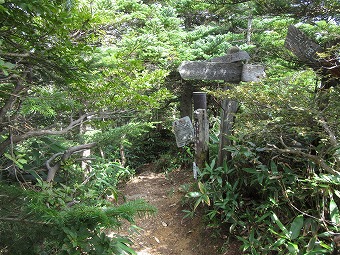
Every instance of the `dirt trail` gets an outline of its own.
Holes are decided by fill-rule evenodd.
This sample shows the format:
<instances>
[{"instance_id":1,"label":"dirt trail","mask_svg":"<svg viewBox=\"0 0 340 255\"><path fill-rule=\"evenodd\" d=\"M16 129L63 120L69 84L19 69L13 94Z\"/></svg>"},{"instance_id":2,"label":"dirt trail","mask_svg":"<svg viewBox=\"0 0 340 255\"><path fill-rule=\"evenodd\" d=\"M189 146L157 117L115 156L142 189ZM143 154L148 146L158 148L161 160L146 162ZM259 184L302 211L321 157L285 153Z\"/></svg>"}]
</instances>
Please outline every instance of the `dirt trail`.
<instances>
[{"instance_id":1,"label":"dirt trail","mask_svg":"<svg viewBox=\"0 0 340 255\"><path fill-rule=\"evenodd\" d=\"M132 200L140 198L144 199L158 208L158 212L155 216L151 216L137 220L136 225L142 229L139 234L134 234L132 237L134 244L133 248L136 250L138 255L209 255L222 254L218 251L223 241L212 238L212 232L206 229L203 223L199 217L183 219L184 214L181 200L183 196L183 191L181 186L186 183L192 182L191 174L189 170L177 170L168 175L161 173L157 173L147 170L134 178L125 185L123 192L127 200ZM230 247L223 255L235 255L240 254L237 250L236 244Z\"/></svg>"}]
</instances>

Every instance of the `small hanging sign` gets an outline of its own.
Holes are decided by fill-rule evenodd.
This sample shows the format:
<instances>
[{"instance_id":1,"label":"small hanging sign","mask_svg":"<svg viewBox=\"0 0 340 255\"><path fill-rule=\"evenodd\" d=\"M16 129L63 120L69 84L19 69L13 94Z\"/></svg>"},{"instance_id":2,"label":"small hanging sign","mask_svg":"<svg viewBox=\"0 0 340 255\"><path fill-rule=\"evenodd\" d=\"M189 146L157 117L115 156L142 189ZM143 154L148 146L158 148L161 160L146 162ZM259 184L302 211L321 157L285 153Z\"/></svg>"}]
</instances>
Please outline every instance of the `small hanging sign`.
<instances>
[{"instance_id":1,"label":"small hanging sign","mask_svg":"<svg viewBox=\"0 0 340 255\"><path fill-rule=\"evenodd\" d=\"M195 162L193 162L193 176L195 180L197 180L198 170L198 168Z\"/></svg>"},{"instance_id":2,"label":"small hanging sign","mask_svg":"<svg viewBox=\"0 0 340 255\"><path fill-rule=\"evenodd\" d=\"M193 138L194 136L194 131L192 123L189 117L187 116L173 122L173 130L175 135L176 141L176 143L178 147L182 147L189 143Z\"/></svg>"}]
</instances>

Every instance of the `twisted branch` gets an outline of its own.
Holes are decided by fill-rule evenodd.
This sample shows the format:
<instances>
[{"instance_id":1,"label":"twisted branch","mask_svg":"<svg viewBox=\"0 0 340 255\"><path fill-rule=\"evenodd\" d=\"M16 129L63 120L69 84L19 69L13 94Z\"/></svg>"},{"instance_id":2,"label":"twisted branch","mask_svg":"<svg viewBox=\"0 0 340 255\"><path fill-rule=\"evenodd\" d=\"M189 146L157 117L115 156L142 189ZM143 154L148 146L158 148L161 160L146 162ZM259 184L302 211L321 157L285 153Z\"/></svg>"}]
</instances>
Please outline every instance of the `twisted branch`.
<instances>
[{"instance_id":1,"label":"twisted branch","mask_svg":"<svg viewBox=\"0 0 340 255\"><path fill-rule=\"evenodd\" d=\"M66 161L67 159L71 157L72 154L77 153L94 147L98 144L96 143L88 143L90 144L85 144L71 147L67 150L64 152L60 152L55 154L49 159L45 163L48 170L48 173L46 181L49 182L53 181L54 177L56 173L60 168L62 163ZM61 155L61 159L56 162L53 166L51 165L54 160Z\"/></svg>"},{"instance_id":2,"label":"twisted branch","mask_svg":"<svg viewBox=\"0 0 340 255\"><path fill-rule=\"evenodd\" d=\"M318 155L312 155L302 151L301 148L292 147L288 147L284 142L282 138L283 137L280 137L280 141L284 148L280 148L273 144L268 144L269 148L266 149L270 150L274 150L273 149L281 153L285 153L289 154L298 155L304 158L308 159L318 165L323 169L330 174L337 175L339 175L340 173L339 172L332 169L322 158L317 156Z\"/></svg>"}]
</instances>

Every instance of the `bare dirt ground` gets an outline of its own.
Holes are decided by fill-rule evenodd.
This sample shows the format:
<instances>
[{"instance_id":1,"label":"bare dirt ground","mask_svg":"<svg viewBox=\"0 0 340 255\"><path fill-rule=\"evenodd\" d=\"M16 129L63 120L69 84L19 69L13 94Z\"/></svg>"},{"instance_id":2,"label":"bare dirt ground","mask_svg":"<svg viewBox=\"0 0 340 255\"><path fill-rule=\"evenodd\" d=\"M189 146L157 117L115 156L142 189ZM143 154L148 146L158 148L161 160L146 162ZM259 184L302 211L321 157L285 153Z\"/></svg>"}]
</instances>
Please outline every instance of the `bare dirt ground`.
<instances>
[{"instance_id":1,"label":"bare dirt ground","mask_svg":"<svg viewBox=\"0 0 340 255\"><path fill-rule=\"evenodd\" d=\"M182 185L194 181L189 170L175 170L169 174L161 173L155 173L146 167L146 170L131 180L124 186L122 191L128 201L141 198L147 201L158 209L158 213L154 216L137 219L136 225L142 229L139 234L135 233L131 237L134 243L133 247L137 252L138 255L213 255L217 254L230 255L236 255L240 254L237 242L232 243L222 249L222 245L227 241L220 238L214 238L212 230L206 227L201 217L197 214L193 219L189 218L183 219L185 213L183 212L182 199L184 194Z\"/></svg>"}]
</instances>

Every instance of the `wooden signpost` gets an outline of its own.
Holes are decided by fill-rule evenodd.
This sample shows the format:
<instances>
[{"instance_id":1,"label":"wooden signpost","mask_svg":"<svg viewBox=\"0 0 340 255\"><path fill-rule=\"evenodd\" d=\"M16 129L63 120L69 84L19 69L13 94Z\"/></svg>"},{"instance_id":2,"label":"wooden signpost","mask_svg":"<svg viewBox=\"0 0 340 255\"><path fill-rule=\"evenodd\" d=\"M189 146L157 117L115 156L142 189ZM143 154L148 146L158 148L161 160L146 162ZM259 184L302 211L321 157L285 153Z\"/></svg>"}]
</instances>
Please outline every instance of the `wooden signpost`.
<instances>
[{"instance_id":1,"label":"wooden signpost","mask_svg":"<svg viewBox=\"0 0 340 255\"><path fill-rule=\"evenodd\" d=\"M235 63L204 62L194 61L191 62L187 61L182 63L179 69L180 74L183 79L209 80L227 80L230 82L239 82L242 72L242 65Z\"/></svg>"},{"instance_id":2,"label":"wooden signpost","mask_svg":"<svg viewBox=\"0 0 340 255\"><path fill-rule=\"evenodd\" d=\"M232 47L227 54L221 57L214 58L209 61L186 61L181 64L178 70L183 79L204 80L221 80L232 83L238 83L242 81L257 81L265 75L263 66L245 64L242 62L250 59L248 52L239 50L237 47ZM222 108L220 134L219 154L218 159L218 164L222 165L224 160L230 159L230 155L222 148L231 143L227 135L231 135L234 117L238 107L236 101L225 99L222 104ZM205 139L196 143L195 150L196 151L195 160L198 167L203 167L206 159L202 160L202 157L206 156L208 153L202 154L202 149L196 145L206 144L206 149L208 142L208 135L194 134L200 139ZM196 120L198 123L194 125L208 126L207 122L205 123ZM199 128L197 132L207 132L205 128Z\"/></svg>"},{"instance_id":3,"label":"wooden signpost","mask_svg":"<svg viewBox=\"0 0 340 255\"><path fill-rule=\"evenodd\" d=\"M310 65L310 64L314 65L318 62L317 54L315 53L323 51L322 50L322 48L317 44L311 40L301 31L297 28L295 26L291 25L292 26L289 26L287 35L285 41L284 46L291 51L297 56L299 60L305 63Z\"/></svg>"},{"instance_id":4,"label":"wooden signpost","mask_svg":"<svg viewBox=\"0 0 340 255\"><path fill-rule=\"evenodd\" d=\"M194 110L194 116L195 150L195 163L198 168L203 167L208 157L208 153L209 131L209 126L207 112L207 107L206 92L193 92ZM195 170L194 173L195 176Z\"/></svg>"},{"instance_id":5,"label":"wooden signpost","mask_svg":"<svg viewBox=\"0 0 340 255\"><path fill-rule=\"evenodd\" d=\"M316 43L309 38L301 31L297 28L291 25L288 30L284 45L289 50L298 58L298 60L312 68L321 78L321 85L320 90L328 89L333 86L338 86L340 79L340 60L335 52L331 54L334 54L327 57L322 57L317 54L324 51L321 46ZM328 48L331 49L332 47Z\"/></svg>"}]
</instances>

